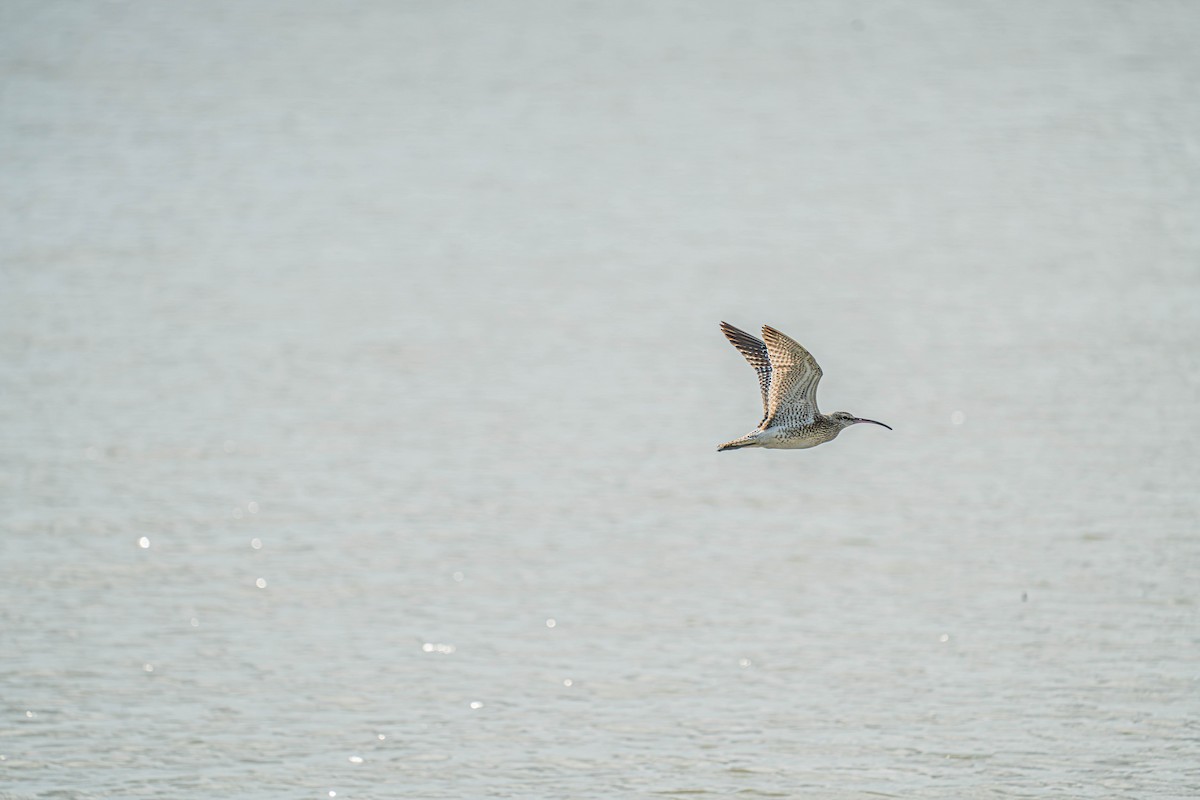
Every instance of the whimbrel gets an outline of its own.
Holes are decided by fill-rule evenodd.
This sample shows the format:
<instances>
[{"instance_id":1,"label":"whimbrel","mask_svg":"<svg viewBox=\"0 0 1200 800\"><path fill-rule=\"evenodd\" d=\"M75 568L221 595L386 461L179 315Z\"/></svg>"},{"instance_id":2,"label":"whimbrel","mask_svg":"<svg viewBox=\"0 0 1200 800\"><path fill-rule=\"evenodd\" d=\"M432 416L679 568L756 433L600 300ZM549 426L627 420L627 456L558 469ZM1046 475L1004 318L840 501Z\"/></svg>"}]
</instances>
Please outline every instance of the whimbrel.
<instances>
[{"instance_id":1,"label":"whimbrel","mask_svg":"<svg viewBox=\"0 0 1200 800\"><path fill-rule=\"evenodd\" d=\"M718 451L753 447L795 449L810 448L832 440L845 428L858 423L871 423L890 429L889 425L841 411L826 415L819 411L815 395L823 371L810 353L794 340L770 326L762 326L763 341L727 323L722 321L721 330L757 372L765 413L757 428L748 434L719 446Z\"/></svg>"}]
</instances>

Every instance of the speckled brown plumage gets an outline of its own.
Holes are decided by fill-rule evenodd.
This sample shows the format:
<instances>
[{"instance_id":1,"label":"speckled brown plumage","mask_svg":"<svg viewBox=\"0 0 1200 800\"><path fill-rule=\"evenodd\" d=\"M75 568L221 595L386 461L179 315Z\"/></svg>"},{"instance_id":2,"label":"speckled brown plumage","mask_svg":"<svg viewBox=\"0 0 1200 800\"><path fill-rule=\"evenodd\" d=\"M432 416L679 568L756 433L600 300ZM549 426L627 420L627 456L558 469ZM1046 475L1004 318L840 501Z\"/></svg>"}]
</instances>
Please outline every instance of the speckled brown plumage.
<instances>
[{"instance_id":1,"label":"speckled brown plumage","mask_svg":"<svg viewBox=\"0 0 1200 800\"><path fill-rule=\"evenodd\" d=\"M820 413L816 400L816 390L823 373L813 356L801 345L781 332L769 326L763 326L763 340L759 339L723 321L720 329L757 372L765 412L756 430L718 447L718 451L755 447L778 449L800 449L813 447L833 439L846 427L859 423L870 423L891 429L886 424L839 411L827 416Z\"/></svg>"}]
</instances>

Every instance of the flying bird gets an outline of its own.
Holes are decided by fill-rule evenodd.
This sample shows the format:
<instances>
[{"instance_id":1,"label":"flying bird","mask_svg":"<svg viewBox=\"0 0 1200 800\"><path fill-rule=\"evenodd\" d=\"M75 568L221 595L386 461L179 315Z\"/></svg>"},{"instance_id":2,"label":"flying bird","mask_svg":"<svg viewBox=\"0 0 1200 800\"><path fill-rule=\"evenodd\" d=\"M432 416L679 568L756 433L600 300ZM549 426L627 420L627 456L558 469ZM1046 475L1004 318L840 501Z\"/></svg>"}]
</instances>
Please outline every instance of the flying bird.
<instances>
[{"instance_id":1,"label":"flying bird","mask_svg":"<svg viewBox=\"0 0 1200 800\"><path fill-rule=\"evenodd\" d=\"M811 448L832 440L845 428L858 423L872 423L892 430L887 424L841 411L827 415L820 412L816 400L817 387L823 373L813 356L796 341L770 326L763 326L761 340L725 322L721 322L722 332L747 360L757 373L764 409L762 420L754 431L719 446L718 451L755 447L789 449Z\"/></svg>"}]
</instances>

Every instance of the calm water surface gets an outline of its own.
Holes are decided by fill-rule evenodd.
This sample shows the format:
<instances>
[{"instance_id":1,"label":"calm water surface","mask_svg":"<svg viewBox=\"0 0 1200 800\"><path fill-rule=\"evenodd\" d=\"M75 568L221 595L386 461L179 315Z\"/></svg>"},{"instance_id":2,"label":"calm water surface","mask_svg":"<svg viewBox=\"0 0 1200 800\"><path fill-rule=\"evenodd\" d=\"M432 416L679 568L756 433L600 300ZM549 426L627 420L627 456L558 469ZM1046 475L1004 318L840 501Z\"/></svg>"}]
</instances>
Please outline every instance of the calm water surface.
<instances>
[{"instance_id":1,"label":"calm water surface","mask_svg":"<svg viewBox=\"0 0 1200 800\"><path fill-rule=\"evenodd\" d=\"M1186 798L1200 793L1200 511L1196 443L1200 422L1200 8L1185 3L550 3L6 2L0 10L0 667L0 797L589 798L703 796L838 798ZM760 414L753 375L715 327L720 318L749 329L770 322L807 344L825 368L821 404L889 422L894 432L865 425L814 451L715 453L716 445L750 429Z\"/></svg>"}]
</instances>

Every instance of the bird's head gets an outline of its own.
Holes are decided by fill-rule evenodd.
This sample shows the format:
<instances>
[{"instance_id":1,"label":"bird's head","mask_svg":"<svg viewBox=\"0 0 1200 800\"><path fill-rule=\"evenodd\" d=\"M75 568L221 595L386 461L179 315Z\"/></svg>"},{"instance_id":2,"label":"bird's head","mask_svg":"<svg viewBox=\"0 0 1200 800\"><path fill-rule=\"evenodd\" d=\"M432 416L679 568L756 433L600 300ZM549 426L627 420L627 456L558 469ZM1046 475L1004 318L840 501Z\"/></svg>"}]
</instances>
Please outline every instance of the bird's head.
<instances>
[{"instance_id":1,"label":"bird's head","mask_svg":"<svg viewBox=\"0 0 1200 800\"><path fill-rule=\"evenodd\" d=\"M891 430L891 427L881 422L869 419L856 417L848 412L841 411L830 414L830 419L838 425L840 430L852 425L860 423L869 423L879 425Z\"/></svg>"}]
</instances>

